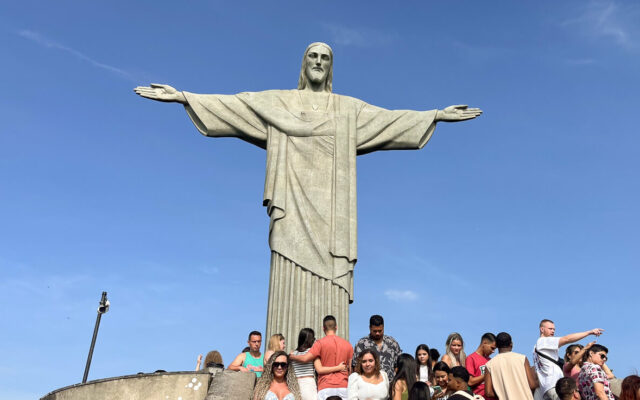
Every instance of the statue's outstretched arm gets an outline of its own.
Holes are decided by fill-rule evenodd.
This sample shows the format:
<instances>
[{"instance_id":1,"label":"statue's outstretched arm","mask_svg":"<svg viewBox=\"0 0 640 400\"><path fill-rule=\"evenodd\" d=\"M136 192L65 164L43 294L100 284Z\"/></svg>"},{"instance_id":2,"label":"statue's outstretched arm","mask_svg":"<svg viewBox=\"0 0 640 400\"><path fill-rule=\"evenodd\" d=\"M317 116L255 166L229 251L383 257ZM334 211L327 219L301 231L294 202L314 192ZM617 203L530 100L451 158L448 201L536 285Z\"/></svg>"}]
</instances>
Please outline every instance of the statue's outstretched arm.
<instances>
[{"instance_id":1,"label":"statue's outstretched arm","mask_svg":"<svg viewBox=\"0 0 640 400\"><path fill-rule=\"evenodd\" d=\"M435 121L452 122L456 122L463 121L475 118L482 114L482 110L478 108L470 108L466 105L454 105L447 107L443 110L437 110Z\"/></svg>"},{"instance_id":2,"label":"statue's outstretched arm","mask_svg":"<svg viewBox=\"0 0 640 400\"><path fill-rule=\"evenodd\" d=\"M152 84L148 87L144 86L139 86L134 89L135 93L143 97L158 101L167 102L176 102L187 105L187 101L183 93L168 85L160 84Z\"/></svg>"}]
</instances>

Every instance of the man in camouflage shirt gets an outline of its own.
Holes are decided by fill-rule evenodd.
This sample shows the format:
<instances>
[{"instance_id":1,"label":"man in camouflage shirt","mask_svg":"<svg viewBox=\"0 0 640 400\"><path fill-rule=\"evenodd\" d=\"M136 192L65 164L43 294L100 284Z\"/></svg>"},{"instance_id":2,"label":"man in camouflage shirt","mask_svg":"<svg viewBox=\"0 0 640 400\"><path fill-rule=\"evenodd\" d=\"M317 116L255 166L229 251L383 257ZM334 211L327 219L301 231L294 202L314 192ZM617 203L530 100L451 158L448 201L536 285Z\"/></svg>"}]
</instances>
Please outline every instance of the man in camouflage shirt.
<instances>
[{"instance_id":1,"label":"man in camouflage shirt","mask_svg":"<svg viewBox=\"0 0 640 400\"><path fill-rule=\"evenodd\" d=\"M352 365L355 368L356 361L361 352L366 349L373 348L377 351L380 357L381 369L385 371L390 381L394 378L395 372L395 365L397 357L402 353L402 351L397 341L391 336L384 335L384 320L382 316L378 315L374 315L370 317L370 334L360 339L355 346Z\"/></svg>"}]
</instances>

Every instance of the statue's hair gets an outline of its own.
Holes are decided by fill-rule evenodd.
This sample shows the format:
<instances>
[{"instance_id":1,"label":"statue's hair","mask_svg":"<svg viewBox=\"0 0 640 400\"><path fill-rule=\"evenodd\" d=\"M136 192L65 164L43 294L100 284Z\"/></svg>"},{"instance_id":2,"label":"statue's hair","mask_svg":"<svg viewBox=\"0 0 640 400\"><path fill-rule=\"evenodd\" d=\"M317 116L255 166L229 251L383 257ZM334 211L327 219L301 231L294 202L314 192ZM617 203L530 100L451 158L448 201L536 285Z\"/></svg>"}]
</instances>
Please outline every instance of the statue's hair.
<instances>
[{"instance_id":1,"label":"statue's hair","mask_svg":"<svg viewBox=\"0 0 640 400\"><path fill-rule=\"evenodd\" d=\"M288 368L285 377L285 381L289 390L293 395L295 400L300 400L302 399L297 379L287 353L283 351L275 351L265 366L262 374L255 386L252 398L255 399L264 399L269 389L274 378L273 375L273 363L278 357L283 356L287 357Z\"/></svg>"},{"instance_id":2,"label":"statue's hair","mask_svg":"<svg viewBox=\"0 0 640 400\"><path fill-rule=\"evenodd\" d=\"M321 42L315 42L308 45L303 55L301 68L298 85L298 90L302 90L305 89L308 83L308 79L305 72L305 66L307 55L310 49L315 46L322 46L328 49L331 57L329 69L326 79L325 84L324 90L327 92L332 92L333 61L333 52L331 48L328 44Z\"/></svg>"}]
</instances>

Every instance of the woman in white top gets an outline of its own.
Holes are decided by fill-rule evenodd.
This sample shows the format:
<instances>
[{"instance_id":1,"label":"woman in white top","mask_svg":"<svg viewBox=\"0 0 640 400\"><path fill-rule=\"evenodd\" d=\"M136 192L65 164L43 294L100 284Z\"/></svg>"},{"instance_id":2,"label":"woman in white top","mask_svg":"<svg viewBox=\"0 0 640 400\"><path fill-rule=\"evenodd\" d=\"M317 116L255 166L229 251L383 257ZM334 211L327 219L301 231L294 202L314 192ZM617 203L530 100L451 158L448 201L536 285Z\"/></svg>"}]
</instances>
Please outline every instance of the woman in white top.
<instances>
[{"instance_id":1,"label":"woman in white top","mask_svg":"<svg viewBox=\"0 0 640 400\"><path fill-rule=\"evenodd\" d=\"M264 370L254 389L253 396L253 400L301 400L301 397L298 383L292 368L289 368L289 359L287 354L283 351L276 351L270 358L265 365Z\"/></svg>"},{"instance_id":2,"label":"woman in white top","mask_svg":"<svg viewBox=\"0 0 640 400\"><path fill-rule=\"evenodd\" d=\"M379 356L374 349L365 349L359 356L356 361L355 372L350 375L348 381L348 400L381 400L388 399L389 387L389 381L385 372L380 369L380 361Z\"/></svg>"},{"instance_id":3,"label":"woman in white top","mask_svg":"<svg viewBox=\"0 0 640 400\"><path fill-rule=\"evenodd\" d=\"M418 369L417 374L419 379L418 380L426 383L429 385L431 385L432 376L430 354L430 348L425 344L421 344L417 346L415 354L415 358Z\"/></svg>"}]
</instances>

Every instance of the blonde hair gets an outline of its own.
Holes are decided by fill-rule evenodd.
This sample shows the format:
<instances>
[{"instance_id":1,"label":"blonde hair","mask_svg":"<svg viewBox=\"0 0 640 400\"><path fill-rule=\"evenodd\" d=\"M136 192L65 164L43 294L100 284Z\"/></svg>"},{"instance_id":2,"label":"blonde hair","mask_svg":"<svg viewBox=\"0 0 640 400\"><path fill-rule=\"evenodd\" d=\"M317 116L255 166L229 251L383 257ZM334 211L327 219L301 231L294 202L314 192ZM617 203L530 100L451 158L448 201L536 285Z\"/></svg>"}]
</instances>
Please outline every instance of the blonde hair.
<instances>
[{"instance_id":1,"label":"blonde hair","mask_svg":"<svg viewBox=\"0 0 640 400\"><path fill-rule=\"evenodd\" d=\"M332 91L333 62L333 52L331 48L328 44L321 42L315 42L308 45L303 55L301 68L298 85L298 90L302 90L305 89L308 83L308 77L306 76L305 69L306 58L309 51L312 47L317 46L322 46L328 49L331 57L329 70L326 78L324 90L331 93Z\"/></svg>"},{"instance_id":2,"label":"blonde hair","mask_svg":"<svg viewBox=\"0 0 640 400\"><path fill-rule=\"evenodd\" d=\"M451 351L450 347L452 342L455 340L460 340L462 347L459 354L460 363L459 366L465 367L466 355L464 351L464 342L461 335L455 331L449 335L446 341L445 353L451 358L452 362L451 367L458 366L456 357Z\"/></svg>"},{"instance_id":3,"label":"blonde hair","mask_svg":"<svg viewBox=\"0 0 640 400\"><path fill-rule=\"evenodd\" d=\"M280 342L281 340L285 340L285 338L282 334L278 333L271 336L268 343L267 350L276 351L282 350L280 347Z\"/></svg>"},{"instance_id":4,"label":"blonde hair","mask_svg":"<svg viewBox=\"0 0 640 400\"><path fill-rule=\"evenodd\" d=\"M223 361L221 354L218 351L214 350L207 353L207 354L204 361L205 368L208 364L213 363L220 364L224 364Z\"/></svg>"},{"instance_id":5,"label":"blonde hair","mask_svg":"<svg viewBox=\"0 0 640 400\"><path fill-rule=\"evenodd\" d=\"M254 389L252 399L256 399L263 400L270 388L273 378L273 363L278 357L283 356L287 357L288 368L285 377L285 381L289 390L293 395L295 400L301 400L299 385L292 366L289 362L289 358L286 352L282 351L276 351L269 359L264 368L262 375L258 380Z\"/></svg>"}]
</instances>

